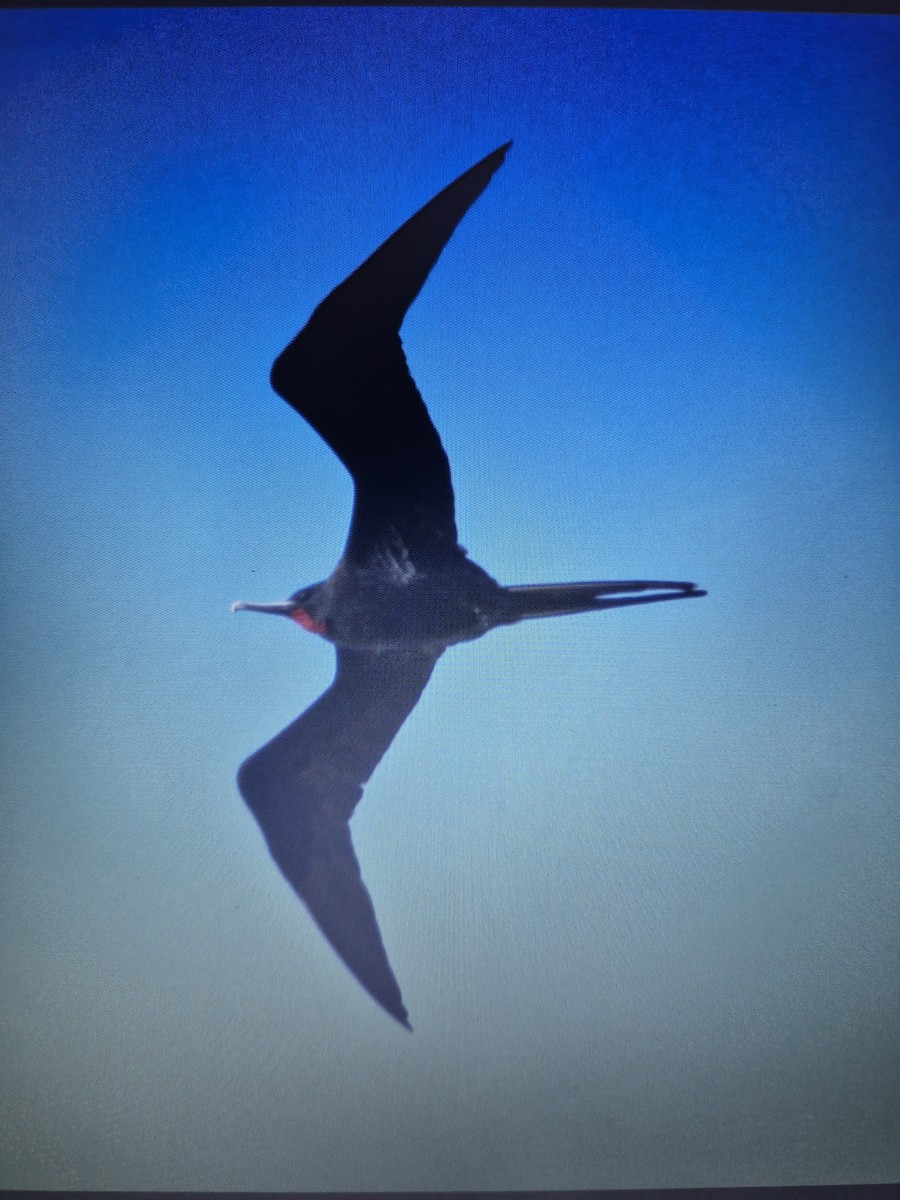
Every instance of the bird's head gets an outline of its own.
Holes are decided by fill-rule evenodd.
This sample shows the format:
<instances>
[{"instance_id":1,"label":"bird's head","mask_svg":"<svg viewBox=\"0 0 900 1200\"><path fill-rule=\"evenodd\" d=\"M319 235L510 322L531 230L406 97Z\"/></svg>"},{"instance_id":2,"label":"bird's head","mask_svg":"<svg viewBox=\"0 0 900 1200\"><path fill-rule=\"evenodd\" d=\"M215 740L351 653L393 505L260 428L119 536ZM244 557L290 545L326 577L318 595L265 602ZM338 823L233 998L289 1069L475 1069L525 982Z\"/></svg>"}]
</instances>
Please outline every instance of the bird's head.
<instances>
[{"instance_id":1,"label":"bird's head","mask_svg":"<svg viewBox=\"0 0 900 1200\"><path fill-rule=\"evenodd\" d=\"M277 614L287 616L305 630L324 636L328 635L328 621L321 604L320 583L299 590L286 600L273 602L257 602L237 601L232 604L231 612L250 611Z\"/></svg>"}]
</instances>

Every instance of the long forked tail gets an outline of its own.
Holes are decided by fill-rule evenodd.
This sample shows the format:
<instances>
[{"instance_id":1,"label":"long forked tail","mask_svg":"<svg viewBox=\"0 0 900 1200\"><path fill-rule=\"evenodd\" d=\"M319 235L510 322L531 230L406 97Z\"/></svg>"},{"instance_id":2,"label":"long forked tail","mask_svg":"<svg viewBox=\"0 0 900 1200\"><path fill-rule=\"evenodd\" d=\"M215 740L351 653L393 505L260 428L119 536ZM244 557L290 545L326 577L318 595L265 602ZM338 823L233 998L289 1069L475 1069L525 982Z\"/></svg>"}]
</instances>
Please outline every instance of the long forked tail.
<instances>
[{"instance_id":1,"label":"long forked tail","mask_svg":"<svg viewBox=\"0 0 900 1200\"><path fill-rule=\"evenodd\" d=\"M701 597L708 594L693 583L661 581L597 581L563 584L547 584L510 586L505 589L510 601L510 621L569 614L676 599Z\"/></svg>"}]
</instances>

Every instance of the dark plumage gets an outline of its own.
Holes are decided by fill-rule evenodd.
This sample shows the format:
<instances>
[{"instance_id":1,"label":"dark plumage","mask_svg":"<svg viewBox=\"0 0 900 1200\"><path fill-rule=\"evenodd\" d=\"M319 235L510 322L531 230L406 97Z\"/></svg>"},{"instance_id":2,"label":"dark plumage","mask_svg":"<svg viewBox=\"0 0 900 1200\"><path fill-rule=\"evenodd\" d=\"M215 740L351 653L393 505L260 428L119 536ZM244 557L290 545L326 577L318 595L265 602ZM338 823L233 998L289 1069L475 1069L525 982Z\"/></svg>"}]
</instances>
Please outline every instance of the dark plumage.
<instances>
[{"instance_id":1,"label":"dark plumage","mask_svg":"<svg viewBox=\"0 0 900 1200\"><path fill-rule=\"evenodd\" d=\"M271 605L237 602L233 608L280 613L336 644L337 668L333 684L307 711L243 764L237 777L241 793L261 827L274 860L343 961L378 1003L407 1028L408 1018L351 843L349 821L365 785L425 687L439 657L448 646L523 619L705 595L691 583L632 581L502 587L470 559L458 543L449 462L407 366L399 334L403 318L462 217L503 162L509 143L482 160L424 206L319 305L304 328L275 361L271 375L272 387L316 430L346 466L354 481L353 514L344 554L330 578Z\"/></svg>"}]
</instances>

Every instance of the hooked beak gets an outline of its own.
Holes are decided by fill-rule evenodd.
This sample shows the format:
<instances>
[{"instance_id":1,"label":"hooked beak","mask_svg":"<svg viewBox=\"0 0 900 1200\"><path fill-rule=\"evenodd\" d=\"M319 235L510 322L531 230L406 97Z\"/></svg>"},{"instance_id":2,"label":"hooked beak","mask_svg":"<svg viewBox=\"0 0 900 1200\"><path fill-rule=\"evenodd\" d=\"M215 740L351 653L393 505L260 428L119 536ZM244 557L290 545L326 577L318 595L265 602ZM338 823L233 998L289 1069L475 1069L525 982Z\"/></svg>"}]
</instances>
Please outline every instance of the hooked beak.
<instances>
[{"instance_id":1,"label":"hooked beak","mask_svg":"<svg viewBox=\"0 0 900 1200\"><path fill-rule=\"evenodd\" d=\"M257 603L238 600L231 605L231 612L244 611L250 611L285 615L290 617L296 609L295 601L287 600L265 603Z\"/></svg>"}]
</instances>

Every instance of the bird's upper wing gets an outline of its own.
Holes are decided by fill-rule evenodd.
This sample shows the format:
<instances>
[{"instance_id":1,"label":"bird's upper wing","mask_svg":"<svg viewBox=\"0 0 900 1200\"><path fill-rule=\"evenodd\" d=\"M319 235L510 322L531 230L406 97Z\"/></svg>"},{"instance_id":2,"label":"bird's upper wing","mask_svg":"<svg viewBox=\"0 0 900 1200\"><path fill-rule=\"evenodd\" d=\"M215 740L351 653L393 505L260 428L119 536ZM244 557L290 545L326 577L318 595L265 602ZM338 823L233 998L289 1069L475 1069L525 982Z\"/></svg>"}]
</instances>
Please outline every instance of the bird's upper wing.
<instances>
[{"instance_id":1,"label":"bird's upper wing","mask_svg":"<svg viewBox=\"0 0 900 1200\"><path fill-rule=\"evenodd\" d=\"M403 318L465 212L483 191L505 157L508 143L469 170L417 212L319 305L304 328L275 361L271 375L272 387L320 434L349 470L355 482L355 504L345 555L350 562L364 563L373 547L398 540L409 552L447 551L457 541L450 467L439 437L407 367L399 333Z\"/></svg>"},{"instance_id":2,"label":"bird's upper wing","mask_svg":"<svg viewBox=\"0 0 900 1200\"><path fill-rule=\"evenodd\" d=\"M350 838L349 819L369 778L421 694L440 655L389 651L378 654L339 648L335 678L329 689L303 714L241 765L238 778L241 793L260 825L275 862L342 960L375 1000L400 1022L408 1026L407 1013L383 944L371 899L363 882Z\"/></svg>"}]
</instances>

